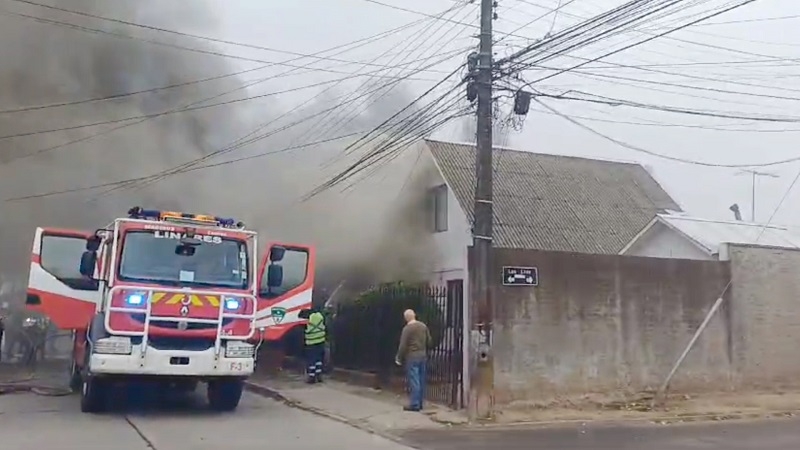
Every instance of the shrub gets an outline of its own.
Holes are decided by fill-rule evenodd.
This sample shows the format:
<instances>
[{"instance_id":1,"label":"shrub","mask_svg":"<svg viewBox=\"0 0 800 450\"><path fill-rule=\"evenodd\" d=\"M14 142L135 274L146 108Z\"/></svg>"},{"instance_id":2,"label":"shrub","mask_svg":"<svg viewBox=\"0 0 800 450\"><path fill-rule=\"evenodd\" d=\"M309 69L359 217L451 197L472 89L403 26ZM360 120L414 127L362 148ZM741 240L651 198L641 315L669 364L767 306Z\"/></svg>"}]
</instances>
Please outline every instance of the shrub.
<instances>
[{"instance_id":1,"label":"shrub","mask_svg":"<svg viewBox=\"0 0 800 450\"><path fill-rule=\"evenodd\" d=\"M413 309L417 314L418 319L426 323L431 331L433 348L441 342L445 328L444 301L436 301L442 298L439 291L426 285L409 285L402 283L391 283L382 285L362 293L350 301L342 302L338 307L332 322L334 332L333 337L337 362L347 366L368 366L372 368L392 363L404 323L403 312L407 309Z\"/></svg>"}]
</instances>

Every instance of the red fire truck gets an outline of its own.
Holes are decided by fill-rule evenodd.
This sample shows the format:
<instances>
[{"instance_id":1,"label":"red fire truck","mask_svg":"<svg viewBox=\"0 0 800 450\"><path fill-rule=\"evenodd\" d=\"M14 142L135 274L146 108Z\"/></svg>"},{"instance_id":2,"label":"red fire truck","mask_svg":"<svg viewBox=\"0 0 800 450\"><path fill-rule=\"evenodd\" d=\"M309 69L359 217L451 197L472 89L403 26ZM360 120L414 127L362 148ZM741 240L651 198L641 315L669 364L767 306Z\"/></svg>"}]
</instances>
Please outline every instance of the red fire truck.
<instances>
[{"instance_id":1,"label":"red fire truck","mask_svg":"<svg viewBox=\"0 0 800 450\"><path fill-rule=\"evenodd\" d=\"M27 306L46 315L60 328L74 330L70 386L81 393L81 411L98 412L104 408L111 384L142 379L192 389L201 381L208 383L208 400L212 409L229 412L238 406L245 379L253 373L259 345L265 340L278 340L295 327L305 326L300 311L311 307L315 260L312 246L272 242L259 260L257 234L232 219L176 212L149 210L136 207L127 216L93 232L38 227L33 244L27 299Z\"/></svg>"}]
</instances>

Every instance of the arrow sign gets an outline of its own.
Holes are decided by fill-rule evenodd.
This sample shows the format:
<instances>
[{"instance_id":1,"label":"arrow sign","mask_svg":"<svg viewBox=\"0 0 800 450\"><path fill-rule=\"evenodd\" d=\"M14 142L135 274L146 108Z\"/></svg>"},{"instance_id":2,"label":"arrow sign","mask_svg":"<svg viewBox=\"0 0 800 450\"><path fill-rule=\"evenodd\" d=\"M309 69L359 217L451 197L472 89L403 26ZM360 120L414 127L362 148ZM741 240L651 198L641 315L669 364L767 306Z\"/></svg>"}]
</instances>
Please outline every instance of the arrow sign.
<instances>
[{"instance_id":1,"label":"arrow sign","mask_svg":"<svg viewBox=\"0 0 800 450\"><path fill-rule=\"evenodd\" d=\"M502 284L505 286L538 286L538 269L535 267L505 266L502 269Z\"/></svg>"}]
</instances>

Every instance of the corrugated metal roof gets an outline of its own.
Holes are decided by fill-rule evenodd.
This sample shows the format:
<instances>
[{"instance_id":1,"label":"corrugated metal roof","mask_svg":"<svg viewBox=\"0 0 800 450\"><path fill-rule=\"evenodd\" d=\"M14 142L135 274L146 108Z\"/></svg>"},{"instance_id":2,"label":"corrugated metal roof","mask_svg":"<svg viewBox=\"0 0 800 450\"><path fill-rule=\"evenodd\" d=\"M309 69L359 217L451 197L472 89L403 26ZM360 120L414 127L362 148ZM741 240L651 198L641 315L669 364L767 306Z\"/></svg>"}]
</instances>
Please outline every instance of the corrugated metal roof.
<instances>
[{"instance_id":1,"label":"corrugated metal roof","mask_svg":"<svg viewBox=\"0 0 800 450\"><path fill-rule=\"evenodd\" d=\"M642 166L634 164L494 148L494 244L499 247L609 254L615 254L654 218L656 214L668 210L681 211L677 204ZM443 175L471 222L473 215L475 168L475 146L429 140L425 140Z\"/></svg>"},{"instance_id":2,"label":"corrugated metal roof","mask_svg":"<svg viewBox=\"0 0 800 450\"><path fill-rule=\"evenodd\" d=\"M721 221L678 215L659 214L658 219L691 239L704 248L708 253L717 254L721 243L728 243L788 248L800 248L800 232L786 227L754 223L739 221Z\"/></svg>"}]
</instances>

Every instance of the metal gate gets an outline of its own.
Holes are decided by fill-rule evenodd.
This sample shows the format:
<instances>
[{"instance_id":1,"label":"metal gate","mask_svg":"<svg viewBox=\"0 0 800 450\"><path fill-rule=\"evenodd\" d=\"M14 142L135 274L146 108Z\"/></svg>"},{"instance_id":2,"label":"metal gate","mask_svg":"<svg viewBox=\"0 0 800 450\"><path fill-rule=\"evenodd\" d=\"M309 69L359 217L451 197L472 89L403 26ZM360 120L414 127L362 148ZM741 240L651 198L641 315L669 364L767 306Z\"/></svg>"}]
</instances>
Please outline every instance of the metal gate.
<instances>
[{"instance_id":1,"label":"metal gate","mask_svg":"<svg viewBox=\"0 0 800 450\"><path fill-rule=\"evenodd\" d=\"M455 408L463 408L462 381L462 364L463 280L451 280L444 286L390 284L374 289L351 301L338 305L332 322L332 362L335 367L363 372L375 373L380 387L403 390L405 385L403 371L393 364L401 331L404 325L402 312L409 308L416 311L419 319L428 325L434 342L429 354L425 399Z\"/></svg>"},{"instance_id":2,"label":"metal gate","mask_svg":"<svg viewBox=\"0 0 800 450\"><path fill-rule=\"evenodd\" d=\"M440 341L430 353L428 366L426 399L433 402L445 404L456 409L463 408L463 381L462 377L463 369L463 280L449 280L446 289L438 289L435 299L443 314L443 321L444 327Z\"/></svg>"}]
</instances>

